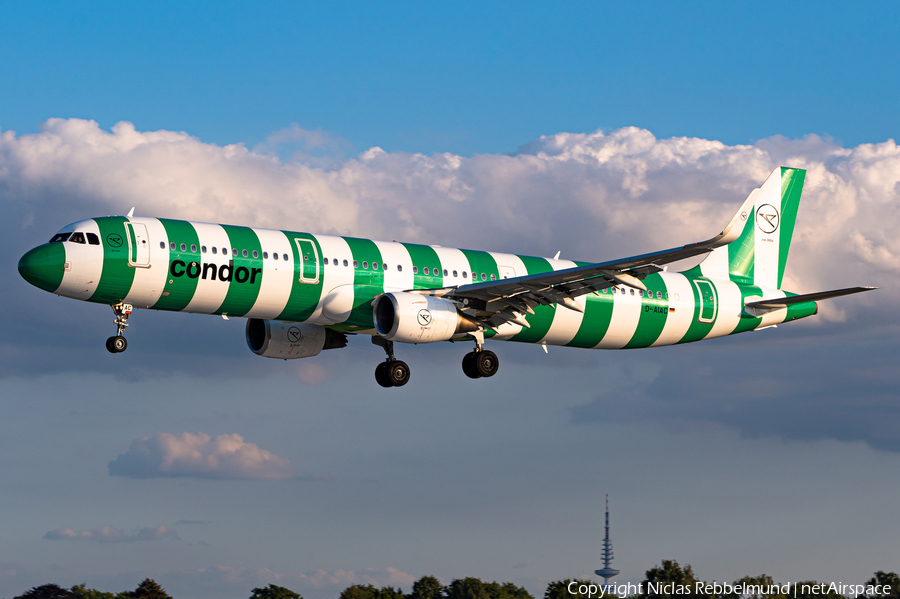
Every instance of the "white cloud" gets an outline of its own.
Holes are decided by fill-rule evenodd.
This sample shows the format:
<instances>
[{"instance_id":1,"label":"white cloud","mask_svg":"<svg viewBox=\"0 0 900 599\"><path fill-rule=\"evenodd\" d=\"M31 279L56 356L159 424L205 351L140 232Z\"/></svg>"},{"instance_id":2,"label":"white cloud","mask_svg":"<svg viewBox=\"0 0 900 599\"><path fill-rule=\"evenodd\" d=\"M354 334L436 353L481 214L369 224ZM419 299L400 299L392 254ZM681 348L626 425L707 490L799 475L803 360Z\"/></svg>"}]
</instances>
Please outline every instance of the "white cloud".
<instances>
[{"instance_id":1,"label":"white cloud","mask_svg":"<svg viewBox=\"0 0 900 599\"><path fill-rule=\"evenodd\" d=\"M225 479L282 479L291 477L293 472L289 461L260 448L256 444L245 442L239 434L225 434L212 438L204 433L183 433L177 435L161 432L153 436L135 440L126 453L120 455L108 464L110 475L134 478L183 477Z\"/></svg>"},{"instance_id":2,"label":"white cloud","mask_svg":"<svg viewBox=\"0 0 900 599\"><path fill-rule=\"evenodd\" d=\"M900 195L900 150L892 140L847 149L814 135L796 141L777 137L751 145L729 146L718 141L694 138L657 139L647 130L631 127L610 132L548 135L523 146L515 156L389 153L376 147L326 167L281 160L271 152L281 144L296 140L313 149L344 147L335 137L294 127L274 134L253 152L240 144L223 146L205 143L180 131L139 132L123 121L107 133L93 121L50 119L33 135L0 134L0 200L13 204L22 203L19 222L29 227L41 226L41 239L64 223L33 216L67 204L80 216L124 212L135 204L136 213L434 243L519 252L556 253L579 259L604 259L696 241L719 232L740 201L780 163L809 169L787 276L789 286L802 292L840 284L870 284L900 271Z\"/></svg>"},{"instance_id":3,"label":"white cloud","mask_svg":"<svg viewBox=\"0 0 900 599\"><path fill-rule=\"evenodd\" d=\"M107 543L112 542L131 542L163 539L168 538L177 540L179 538L175 530L169 529L162 525L154 527L147 527L128 532L109 526L103 526L89 530L76 531L70 528L60 528L47 532L43 538L49 540L81 540Z\"/></svg>"}]
</instances>

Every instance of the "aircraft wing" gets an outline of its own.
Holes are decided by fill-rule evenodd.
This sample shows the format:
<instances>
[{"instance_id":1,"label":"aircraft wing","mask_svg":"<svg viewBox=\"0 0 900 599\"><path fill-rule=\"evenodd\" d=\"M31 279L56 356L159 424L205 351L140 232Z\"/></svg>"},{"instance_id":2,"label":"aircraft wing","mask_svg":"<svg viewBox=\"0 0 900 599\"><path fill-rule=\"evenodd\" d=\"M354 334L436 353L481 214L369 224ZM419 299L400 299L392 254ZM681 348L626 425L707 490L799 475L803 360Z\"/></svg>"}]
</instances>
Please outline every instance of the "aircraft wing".
<instances>
[{"instance_id":1,"label":"aircraft wing","mask_svg":"<svg viewBox=\"0 0 900 599\"><path fill-rule=\"evenodd\" d=\"M451 299L461 305L462 310L488 328L495 328L507 322L512 322L525 327L530 326L525 319L525 314L533 314L535 306L556 304L580 312L584 310L573 300L580 296L619 284L646 290L641 280L647 275L663 270L662 265L709 253L716 248L730 243L738 238L754 204L759 189L755 189L748 197L722 232L709 240L666 250L607 262L584 265L562 270L438 289L415 290L410 292Z\"/></svg>"}]
</instances>

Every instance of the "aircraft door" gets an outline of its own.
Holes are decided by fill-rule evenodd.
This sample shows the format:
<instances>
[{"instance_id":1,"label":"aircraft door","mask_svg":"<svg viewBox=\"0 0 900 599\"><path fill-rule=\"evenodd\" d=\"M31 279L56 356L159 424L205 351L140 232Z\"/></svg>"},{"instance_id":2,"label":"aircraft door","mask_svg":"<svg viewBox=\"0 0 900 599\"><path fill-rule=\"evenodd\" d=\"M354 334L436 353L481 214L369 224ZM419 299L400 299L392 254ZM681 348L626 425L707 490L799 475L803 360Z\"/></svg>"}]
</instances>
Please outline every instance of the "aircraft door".
<instances>
[{"instance_id":1,"label":"aircraft door","mask_svg":"<svg viewBox=\"0 0 900 599\"><path fill-rule=\"evenodd\" d=\"M319 261L316 246L311 240L307 239L296 238L295 241L297 245L300 263L300 281L306 283L317 283L319 279Z\"/></svg>"},{"instance_id":2,"label":"aircraft door","mask_svg":"<svg viewBox=\"0 0 900 599\"><path fill-rule=\"evenodd\" d=\"M694 280L694 284L698 290L700 301L700 310L698 316L698 322L709 323L714 322L717 311L717 300L715 288L710 281L702 280Z\"/></svg>"},{"instance_id":3,"label":"aircraft door","mask_svg":"<svg viewBox=\"0 0 900 599\"><path fill-rule=\"evenodd\" d=\"M498 266L499 272L499 279L516 278L516 273L514 268L509 266L503 266Z\"/></svg>"},{"instance_id":4,"label":"aircraft door","mask_svg":"<svg viewBox=\"0 0 900 599\"><path fill-rule=\"evenodd\" d=\"M147 229L144 224L128 222L125 225L129 247L129 265L136 267L148 267L150 262L150 247Z\"/></svg>"}]
</instances>

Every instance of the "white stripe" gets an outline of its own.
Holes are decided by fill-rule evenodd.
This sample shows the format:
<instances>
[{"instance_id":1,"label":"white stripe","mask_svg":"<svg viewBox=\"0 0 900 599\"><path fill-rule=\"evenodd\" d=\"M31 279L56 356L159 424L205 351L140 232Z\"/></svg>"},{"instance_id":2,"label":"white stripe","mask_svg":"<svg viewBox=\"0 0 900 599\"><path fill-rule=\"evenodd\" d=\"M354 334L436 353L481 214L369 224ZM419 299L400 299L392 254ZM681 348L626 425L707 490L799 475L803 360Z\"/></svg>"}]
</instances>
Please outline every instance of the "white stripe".
<instances>
[{"instance_id":1,"label":"white stripe","mask_svg":"<svg viewBox=\"0 0 900 599\"><path fill-rule=\"evenodd\" d=\"M734 331L740 320L740 315L743 309L740 287L729 280L711 279L716 292L717 302L718 303L715 321L709 332L703 339L715 338L728 335Z\"/></svg>"},{"instance_id":2,"label":"white stripe","mask_svg":"<svg viewBox=\"0 0 900 599\"><path fill-rule=\"evenodd\" d=\"M764 315L760 324L756 327L757 329L782 323L786 317L787 313L787 307L774 310ZM780 290L768 289L761 289L763 299L785 298L786 293Z\"/></svg>"},{"instance_id":3,"label":"white stripe","mask_svg":"<svg viewBox=\"0 0 900 599\"><path fill-rule=\"evenodd\" d=\"M183 311L187 312L212 314L223 304L230 286L229 282L219 280L218 273L222 266L227 266L232 258L230 250L231 245L227 234L221 225L215 224L189 222L197 233L199 246L207 246L207 253L201 253L201 270L193 297ZM207 279L203 278L203 264L215 264L217 275L214 280L210 275ZM212 253L212 247L217 247L217 254Z\"/></svg>"},{"instance_id":4,"label":"white stripe","mask_svg":"<svg viewBox=\"0 0 900 599\"><path fill-rule=\"evenodd\" d=\"M633 288L617 288L613 287L618 290L614 300L610 325L603 339L596 347L602 349L619 349L625 346L634 336L640 317L642 305L641 298L636 291L632 294ZM622 294L622 289L625 289L625 295Z\"/></svg>"},{"instance_id":5,"label":"white stripe","mask_svg":"<svg viewBox=\"0 0 900 599\"><path fill-rule=\"evenodd\" d=\"M529 274L525 265L521 258L515 255L502 253L495 253L491 252L490 255L494 258L498 266L502 273L502 267L508 267L514 270L514 276L524 276ZM497 328L497 334L491 339L502 340L506 340L511 338L518 334L523 330L523 326L512 323L506 323Z\"/></svg>"},{"instance_id":6,"label":"white stripe","mask_svg":"<svg viewBox=\"0 0 900 599\"><path fill-rule=\"evenodd\" d=\"M165 287L169 272L169 254L167 233L162 223L157 218L131 218L130 222L144 224L147 228L150 251L150 268L136 268L132 286L124 301L140 307L151 307L156 303ZM164 244L162 249L160 243Z\"/></svg>"},{"instance_id":7,"label":"white stripe","mask_svg":"<svg viewBox=\"0 0 900 599\"><path fill-rule=\"evenodd\" d=\"M354 297L354 269L352 265L353 255L348 243L342 237L332 236L316 236L325 257L332 261L337 258L339 262L338 266L330 266L324 270L323 277L322 296L310 320L328 324L344 322L349 318L352 308ZM348 266L344 266L344 260L348 262Z\"/></svg>"},{"instance_id":8,"label":"white stripe","mask_svg":"<svg viewBox=\"0 0 900 599\"><path fill-rule=\"evenodd\" d=\"M375 243L382 257L382 265L386 264L388 268L384 272L384 291L393 291L408 290L414 288L414 274L412 270L412 261L409 253L405 246L400 243L392 242L376 241ZM398 265L402 267L402 271L397 270Z\"/></svg>"},{"instance_id":9,"label":"white stripe","mask_svg":"<svg viewBox=\"0 0 900 599\"><path fill-rule=\"evenodd\" d=\"M552 345L565 345L573 340L578 331L585 315L564 307L557 306L551 325L542 342ZM578 266L572 261L548 260L555 270L562 270ZM575 301L584 311L586 296L579 296Z\"/></svg>"},{"instance_id":10,"label":"white stripe","mask_svg":"<svg viewBox=\"0 0 900 599\"><path fill-rule=\"evenodd\" d=\"M282 313L290 297L294 276L293 260L284 261L283 257L286 253L290 258L293 254L290 242L281 231L252 228L259 240L263 255L263 268L262 279L257 299L254 305L244 317L251 318L273 319Z\"/></svg>"},{"instance_id":11,"label":"white stripe","mask_svg":"<svg viewBox=\"0 0 900 599\"><path fill-rule=\"evenodd\" d=\"M665 284L668 295L668 305L670 309L662 332L659 337L651 346L671 345L680 341L688 331L694 316L694 297L691 283L682 273L671 273L665 272L660 274ZM674 313L670 310L674 308Z\"/></svg>"},{"instance_id":12,"label":"white stripe","mask_svg":"<svg viewBox=\"0 0 900 599\"><path fill-rule=\"evenodd\" d=\"M441 263L441 268L448 270L448 275L443 278L442 286L446 287L457 286L469 283L469 279L462 279L462 273L470 270L469 263L463 252L460 249L431 246L436 253ZM457 271L457 276L453 278L453 271Z\"/></svg>"}]
</instances>

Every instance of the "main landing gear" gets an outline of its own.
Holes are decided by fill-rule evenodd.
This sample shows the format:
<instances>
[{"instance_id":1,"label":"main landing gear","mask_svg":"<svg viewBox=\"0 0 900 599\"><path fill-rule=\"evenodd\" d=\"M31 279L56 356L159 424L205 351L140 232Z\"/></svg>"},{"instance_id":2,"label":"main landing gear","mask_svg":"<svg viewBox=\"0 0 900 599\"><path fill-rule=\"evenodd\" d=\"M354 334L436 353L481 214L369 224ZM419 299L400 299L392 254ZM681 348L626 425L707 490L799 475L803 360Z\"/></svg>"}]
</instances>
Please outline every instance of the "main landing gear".
<instances>
[{"instance_id":1,"label":"main landing gear","mask_svg":"<svg viewBox=\"0 0 900 599\"><path fill-rule=\"evenodd\" d=\"M111 306L116 316L115 323L117 327L117 335L107 339L106 344L107 350L111 353L122 353L127 347L127 342L123 335L124 330L128 325L127 321L134 307L130 304L119 303Z\"/></svg>"},{"instance_id":2,"label":"main landing gear","mask_svg":"<svg viewBox=\"0 0 900 599\"><path fill-rule=\"evenodd\" d=\"M477 379L483 377L490 377L497 373L499 366L499 361L495 353L483 349L484 338L483 332L472 333L476 340L476 346L475 350L465 355L462 362L462 367L466 376L473 379Z\"/></svg>"},{"instance_id":3,"label":"main landing gear","mask_svg":"<svg viewBox=\"0 0 900 599\"><path fill-rule=\"evenodd\" d=\"M404 385L409 381L410 375L410 370L408 366L405 362L395 359L393 352L393 342L382 337L373 335L372 340L373 344L381 346L385 351L387 355L387 359L376 367L375 374L375 378L379 385L386 388L391 387L399 387Z\"/></svg>"}]
</instances>

